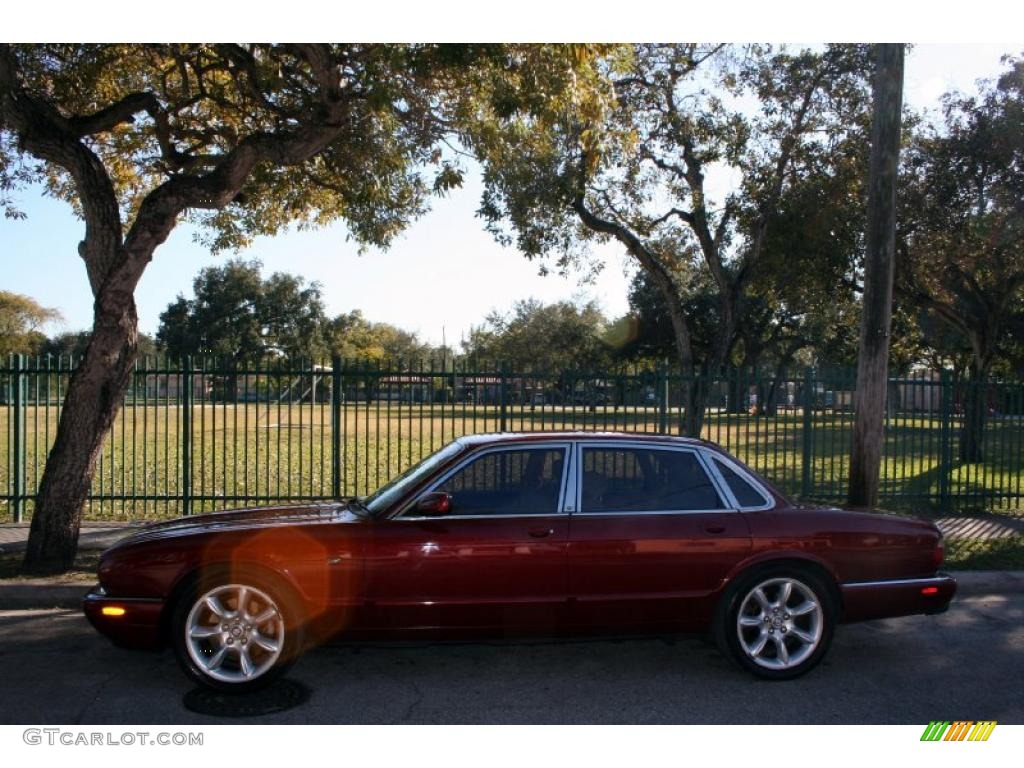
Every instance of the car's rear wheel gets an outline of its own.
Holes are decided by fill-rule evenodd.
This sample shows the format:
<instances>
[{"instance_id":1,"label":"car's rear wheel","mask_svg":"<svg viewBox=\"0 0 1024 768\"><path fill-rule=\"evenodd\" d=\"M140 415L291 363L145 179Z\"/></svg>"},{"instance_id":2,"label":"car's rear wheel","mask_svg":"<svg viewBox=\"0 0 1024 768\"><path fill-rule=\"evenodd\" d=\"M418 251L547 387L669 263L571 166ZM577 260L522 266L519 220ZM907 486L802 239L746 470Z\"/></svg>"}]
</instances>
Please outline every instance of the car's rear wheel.
<instances>
[{"instance_id":1,"label":"car's rear wheel","mask_svg":"<svg viewBox=\"0 0 1024 768\"><path fill-rule=\"evenodd\" d=\"M295 658L301 646L301 633L296 610L286 591L271 581L249 575L220 574L198 579L178 600L172 620L173 643L178 660L187 674L198 683L217 690L242 692L262 687L281 674Z\"/></svg>"},{"instance_id":2,"label":"car's rear wheel","mask_svg":"<svg viewBox=\"0 0 1024 768\"><path fill-rule=\"evenodd\" d=\"M806 673L821 661L829 647L834 629L836 608L832 593L821 577L810 570L791 566L777 566L763 569L741 578L730 592L716 622L716 635L721 649L742 667L760 677L771 679L790 679Z\"/></svg>"}]
</instances>

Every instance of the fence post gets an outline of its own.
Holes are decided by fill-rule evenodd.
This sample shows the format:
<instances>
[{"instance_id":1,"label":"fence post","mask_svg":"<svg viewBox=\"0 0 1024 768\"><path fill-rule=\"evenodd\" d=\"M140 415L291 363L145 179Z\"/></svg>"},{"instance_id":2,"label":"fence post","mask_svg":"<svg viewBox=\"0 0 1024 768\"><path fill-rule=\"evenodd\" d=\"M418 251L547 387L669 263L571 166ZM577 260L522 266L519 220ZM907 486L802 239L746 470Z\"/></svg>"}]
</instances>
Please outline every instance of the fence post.
<instances>
[{"instance_id":1,"label":"fence post","mask_svg":"<svg viewBox=\"0 0 1024 768\"><path fill-rule=\"evenodd\" d=\"M667 366L663 363L659 363L656 372L656 388L658 400L658 434L667 434L669 388Z\"/></svg>"},{"instance_id":2,"label":"fence post","mask_svg":"<svg viewBox=\"0 0 1024 768\"><path fill-rule=\"evenodd\" d=\"M190 515L192 511L192 452L193 360L191 356L185 356L184 361L184 366L181 377L182 383L182 389L180 396L182 418L181 423L182 480L182 510L184 515Z\"/></svg>"},{"instance_id":3,"label":"fence post","mask_svg":"<svg viewBox=\"0 0 1024 768\"><path fill-rule=\"evenodd\" d=\"M941 391L940 439L939 490L939 506L944 513L951 508L952 452L951 428L953 403L953 387L948 371L944 369L940 373Z\"/></svg>"},{"instance_id":4,"label":"fence post","mask_svg":"<svg viewBox=\"0 0 1024 768\"><path fill-rule=\"evenodd\" d=\"M342 420L341 415L343 378L342 371L342 358L336 354L332 359L331 413L332 437L331 441L332 449L332 498L339 499L342 495L342 458L341 454L342 446L341 434L342 430Z\"/></svg>"},{"instance_id":5,"label":"fence post","mask_svg":"<svg viewBox=\"0 0 1024 768\"><path fill-rule=\"evenodd\" d=\"M15 354L13 358L13 373L12 377L13 391L13 418L12 422L13 432L13 492L14 496L12 505L13 521L19 524L23 519L25 485L24 402L25 389L24 384L24 357L20 354Z\"/></svg>"},{"instance_id":6,"label":"fence post","mask_svg":"<svg viewBox=\"0 0 1024 768\"><path fill-rule=\"evenodd\" d=\"M802 464L801 499L809 498L812 492L813 420L814 394L814 373L813 368L807 367L804 374L802 446Z\"/></svg>"},{"instance_id":7,"label":"fence post","mask_svg":"<svg viewBox=\"0 0 1024 768\"><path fill-rule=\"evenodd\" d=\"M507 387L506 364L502 362L499 367L499 377L500 419L500 432L507 432Z\"/></svg>"}]
</instances>

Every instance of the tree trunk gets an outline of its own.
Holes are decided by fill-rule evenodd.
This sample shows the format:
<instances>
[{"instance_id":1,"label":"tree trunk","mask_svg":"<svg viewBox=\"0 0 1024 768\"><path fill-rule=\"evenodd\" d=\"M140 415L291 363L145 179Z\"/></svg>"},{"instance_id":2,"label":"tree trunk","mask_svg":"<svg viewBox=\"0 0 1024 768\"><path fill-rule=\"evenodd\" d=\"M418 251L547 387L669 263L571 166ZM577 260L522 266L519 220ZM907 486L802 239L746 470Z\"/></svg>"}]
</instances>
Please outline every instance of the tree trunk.
<instances>
[{"instance_id":1,"label":"tree trunk","mask_svg":"<svg viewBox=\"0 0 1024 768\"><path fill-rule=\"evenodd\" d=\"M776 393L777 383L774 378L770 380L759 379L758 391L759 409L759 414L766 417L772 417L776 415Z\"/></svg>"},{"instance_id":2,"label":"tree trunk","mask_svg":"<svg viewBox=\"0 0 1024 768\"><path fill-rule=\"evenodd\" d=\"M750 410L751 415L759 417L767 415L767 400L770 394L771 382L759 376L755 378L754 388L755 390L755 402L752 403Z\"/></svg>"},{"instance_id":3,"label":"tree trunk","mask_svg":"<svg viewBox=\"0 0 1024 768\"><path fill-rule=\"evenodd\" d=\"M727 373L728 379L727 413L732 414L741 414L745 412L744 405L743 389L741 383L743 378L741 369L737 366Z\"/></svg>"},{"instance_id":4,"label":"tree trunk","mask_svg":"<svg viewBox=\"0 0 1024 768\"><path fill-rule=\"evenodd\" d=\"M31 574L49 574L67 571L72 565L75 557L83 508L89 493L97 460L106 435L121 407L136 357L138 337L136 307L131 293L111 292L96 302L97 313L90 342L70 380L53 447L48 457L37 495L23 567L23 572Z\"/></svg>"},{"instance_id":5,"label":"tree trunk","mask_svg":"<svg viewBox=\"0 0 1024 768\"><path fill-rule=\"evenodd\" d=\"M707 378L697 370L693 370L692 375L683 379L683 416L682 423L684 435L688 437L700 438L704 421L707 402Z\"/></svg>"},{"instance_id":6,"label":"tree trunk","mask_svg":"<svg viewBox=\"0 0 1024 768\"><path fill-rule=\"evenodd\" d=\"M958 455L961 462L968 463L979 463L984 460L983 451L984 430L988 413L987 390L988 366L974 361L971 365L971 374L964 387L963 408L964 414L960 437Z\"/></svg>"},{"instance_id":7,"label":"tree trunk","mask_svg":"<svg viewBox=\"0 0 1024 768\"><path fill-rule=\"evenodd\" d=\"M857 381L857 401L847 502L854 506L872 506L877 505L887 385L894 267L896 182L900 144L904 48L902 44L879 44L874 46L875 64L873 91L872 142L870 165L863 302Z\"/></svg>"},{"instance_id":8,"label":"tree trunk","mask_svg":"<svg viewBox=\"0 0 1024 768\"><path fill-rule=\"evenodd\" d=\"M785 377L788 366L788 360L782 360L775 367L773 377L765 404L765 416L774 417L778 415L778 406L779 394L782 382Z\"/></svg>"}]
</instances>

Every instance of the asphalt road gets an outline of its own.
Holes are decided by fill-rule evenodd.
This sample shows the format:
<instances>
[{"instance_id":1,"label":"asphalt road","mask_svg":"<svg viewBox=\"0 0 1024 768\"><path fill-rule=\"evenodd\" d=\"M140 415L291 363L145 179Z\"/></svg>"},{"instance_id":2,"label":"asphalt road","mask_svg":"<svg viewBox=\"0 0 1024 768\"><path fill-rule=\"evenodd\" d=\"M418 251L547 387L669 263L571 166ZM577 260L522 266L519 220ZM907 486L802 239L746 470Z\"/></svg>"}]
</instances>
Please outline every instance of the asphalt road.
<instances>
[{"instance_id":1,"label":"asphalt road","mask_svg":"<svg viewBox=\"0 0 1024 768\"><path fill-rule=\"evenodd\" d=\"M935 719L996 720L1001 723L1024 723L1024 593L959 598L947 614L933 617L912 617L840 627L825 663L800 680L778 683L758 681L733 668L708 642L698 637L543 643L380 646L318 648L300 661L289 675L311 689L310 699L296 708L249 722L316 723L830 723L842 724L885 723L925 724ZM118 650L96 634L76 611L0 611L0 724L175 724L225 722L185 710L182 700L191 687L168 651L159 654Z\"/></svg>"}]
</instances>

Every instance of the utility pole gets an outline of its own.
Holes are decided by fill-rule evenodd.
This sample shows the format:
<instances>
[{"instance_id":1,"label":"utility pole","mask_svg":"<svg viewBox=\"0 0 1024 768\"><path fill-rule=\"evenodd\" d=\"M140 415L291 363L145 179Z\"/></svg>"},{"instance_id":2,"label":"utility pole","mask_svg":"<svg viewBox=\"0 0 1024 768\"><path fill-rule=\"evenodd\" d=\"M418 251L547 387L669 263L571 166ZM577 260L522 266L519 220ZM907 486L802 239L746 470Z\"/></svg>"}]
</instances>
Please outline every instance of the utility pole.
<instances>
[{"instance_id":1,"label":"utility pole","mask_svg":"<svg viewBox=\"0 0 1024 768\"><path fill-rule=\"evenodd\" d=\"M873 101L863 301L856 392L856 410L847 501L852 506L870 507L877 505L882 447L884 435L884 411L887 389L894 270L896 191L901 131L904 52L904 44L875 44L874 51Z\"/></svg>"}]
</instances>

